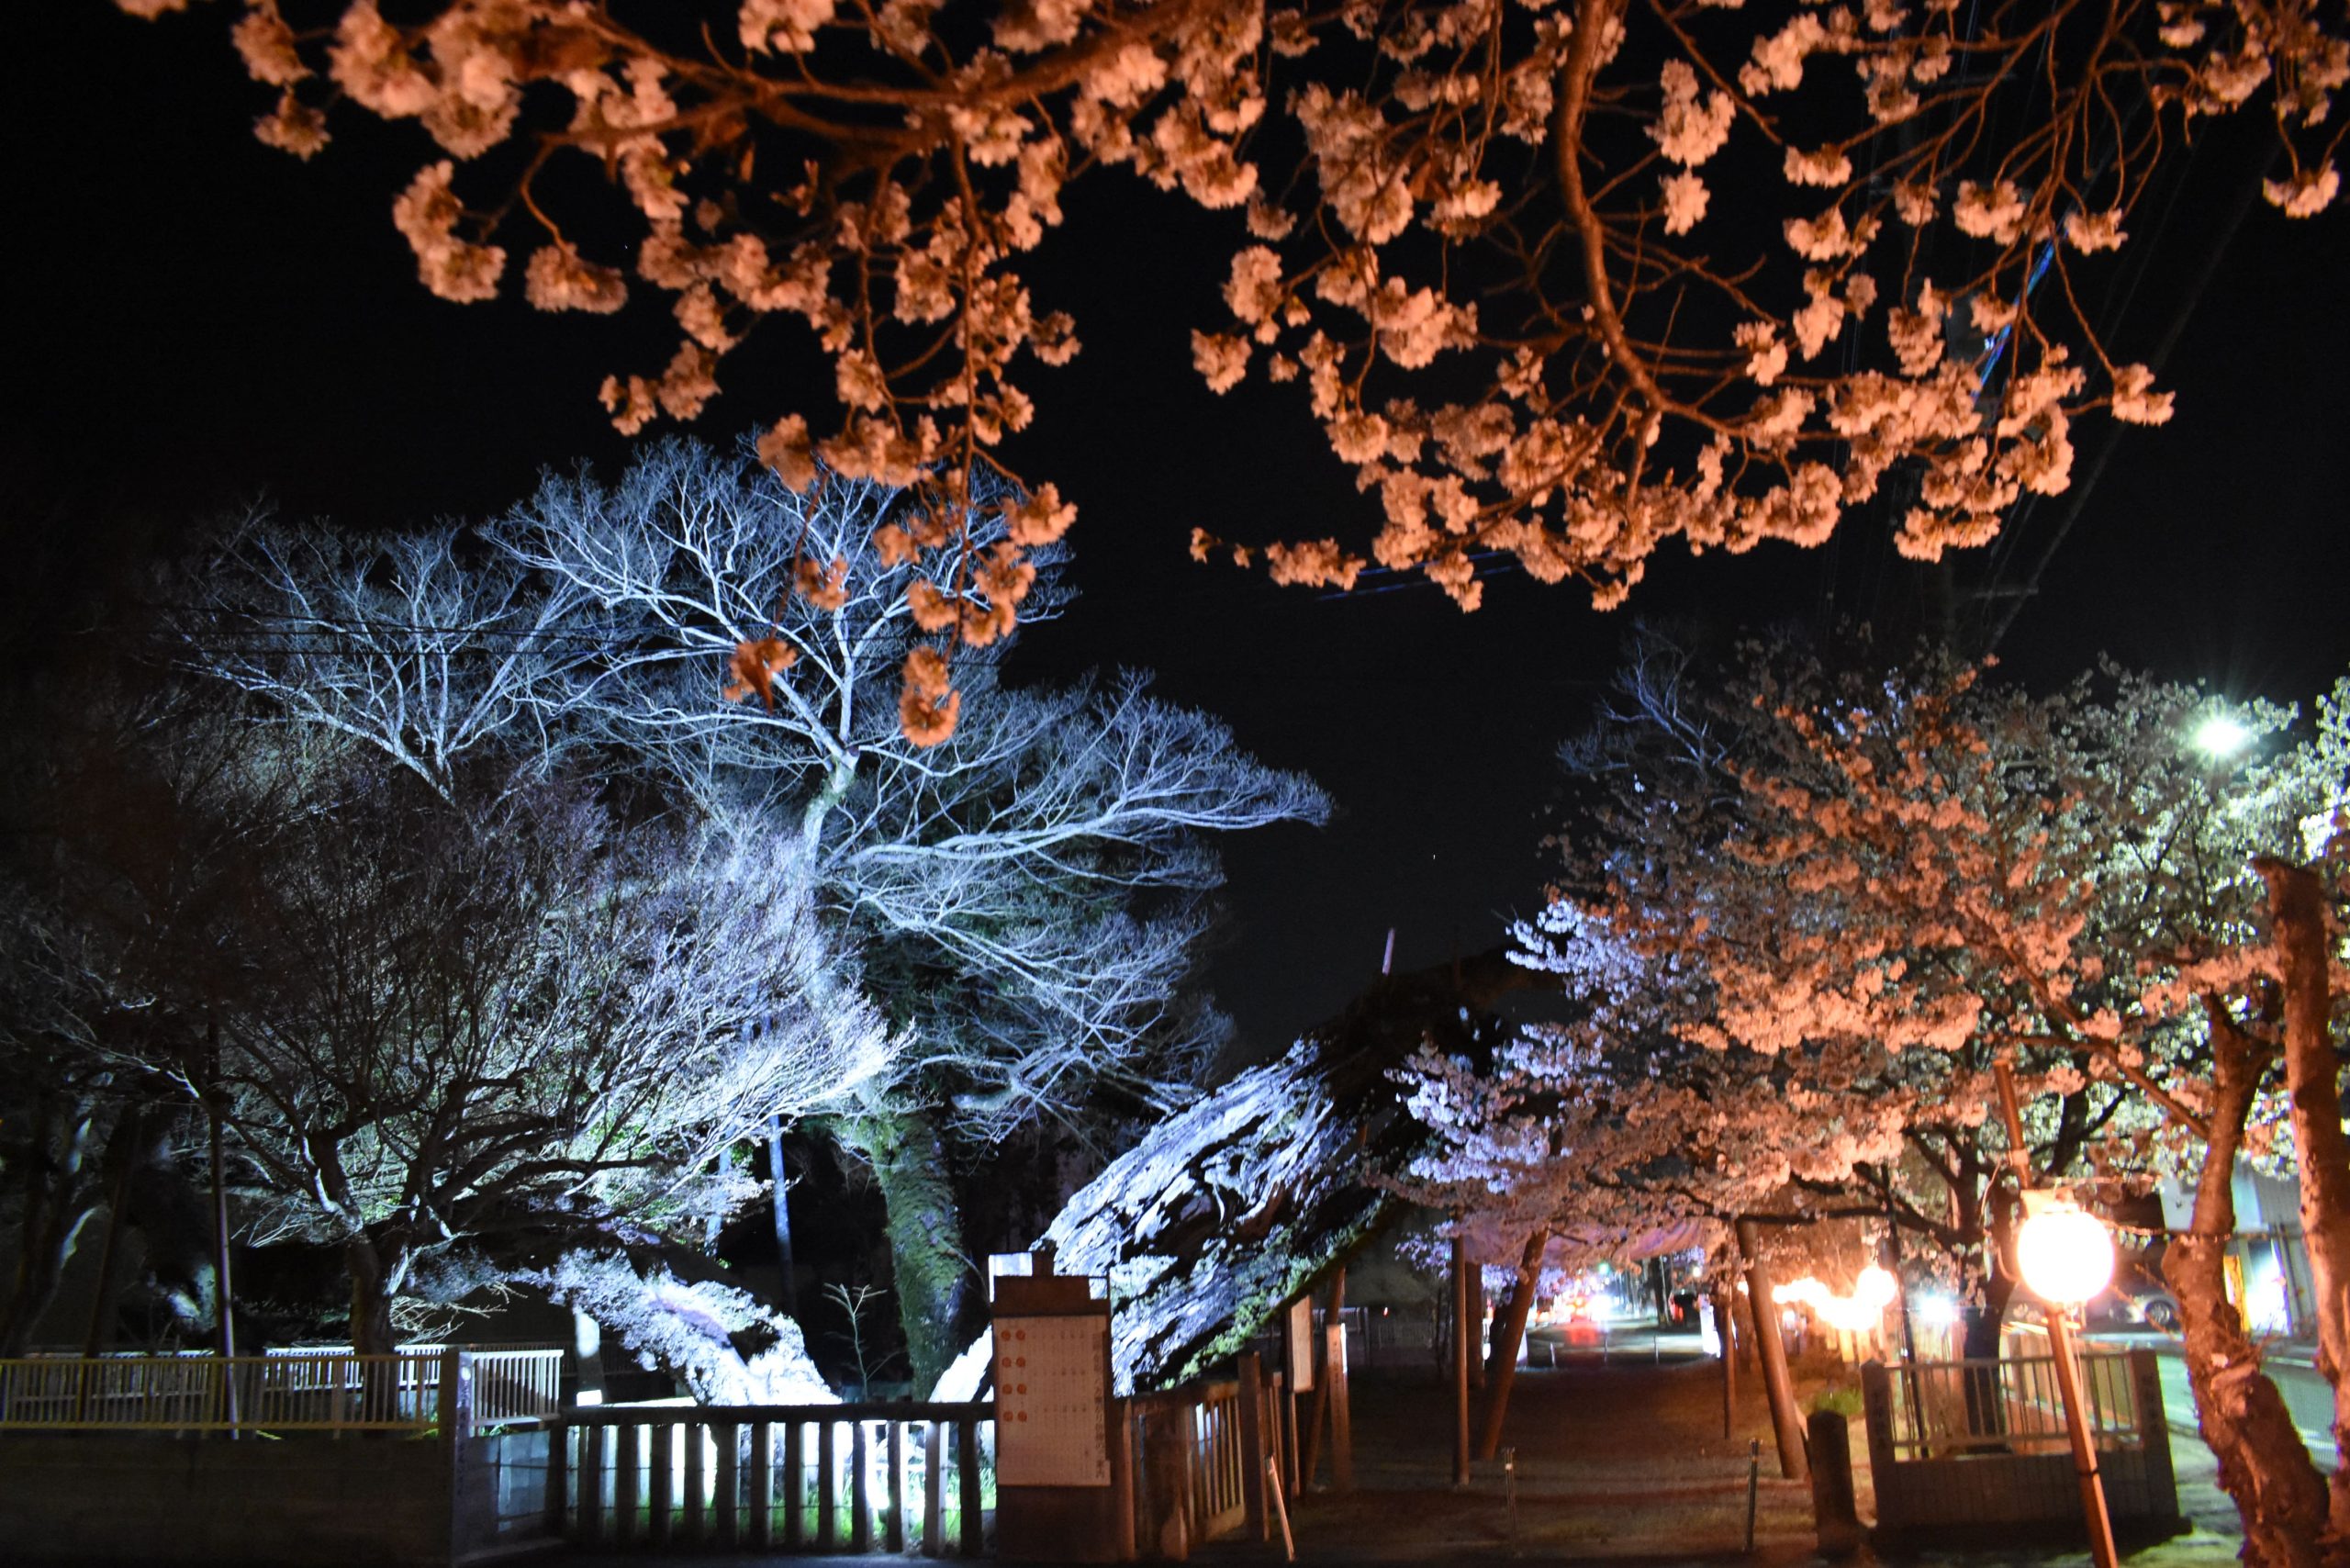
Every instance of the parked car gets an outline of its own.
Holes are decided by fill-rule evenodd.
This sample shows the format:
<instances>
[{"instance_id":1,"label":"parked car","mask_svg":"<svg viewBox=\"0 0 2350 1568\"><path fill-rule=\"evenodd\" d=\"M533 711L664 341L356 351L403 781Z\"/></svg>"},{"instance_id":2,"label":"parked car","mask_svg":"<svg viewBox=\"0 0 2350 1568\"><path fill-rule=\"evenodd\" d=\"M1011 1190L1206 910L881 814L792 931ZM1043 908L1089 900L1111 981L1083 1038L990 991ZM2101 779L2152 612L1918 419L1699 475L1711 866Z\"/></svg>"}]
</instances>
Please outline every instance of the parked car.
<instances>
[{"instance_id":1,"label":"parked car","mask_svg":"<svg viewBox=\"0 0 2350 1568\"><path fill-rule=\"evenodd\" d=\"M2102 1318L2108 1322L2140 1323L2169 1334L2178 1331L2182 1322L2178 1300L2151 1271L2140 1265L2124 1262L2117 1267L2114 1281L2108 1290L2089 1304L2088 1313L2092 1319Z\"/></svg>"}]
</instances>

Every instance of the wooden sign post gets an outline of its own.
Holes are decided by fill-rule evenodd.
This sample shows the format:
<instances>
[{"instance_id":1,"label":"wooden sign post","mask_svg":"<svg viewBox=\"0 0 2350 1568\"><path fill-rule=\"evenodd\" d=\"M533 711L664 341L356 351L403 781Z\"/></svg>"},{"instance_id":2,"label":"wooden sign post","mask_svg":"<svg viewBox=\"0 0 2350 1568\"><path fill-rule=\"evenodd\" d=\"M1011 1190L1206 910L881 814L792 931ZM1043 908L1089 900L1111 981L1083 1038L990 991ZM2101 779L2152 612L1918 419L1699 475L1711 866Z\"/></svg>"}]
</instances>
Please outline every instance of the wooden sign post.
<instances>
[{"instance_id":1,"label":"wooden sign post","mask_svg":"<svg viewBox=\"0 0 2350 1568\"><path fill-rule=\"evenodd\" d=\"M991 1307L997 1427L997 1554L1004 1559L1058 1562L1129 1562L1135 1556L1130 1463L1122 1403L1112 1398L1111 1304L1093 1297L1089 1278L1051 1274L1049 1255L1038 1254L1036 1273L997 1277Z\"/></svg>"}]
</instances>

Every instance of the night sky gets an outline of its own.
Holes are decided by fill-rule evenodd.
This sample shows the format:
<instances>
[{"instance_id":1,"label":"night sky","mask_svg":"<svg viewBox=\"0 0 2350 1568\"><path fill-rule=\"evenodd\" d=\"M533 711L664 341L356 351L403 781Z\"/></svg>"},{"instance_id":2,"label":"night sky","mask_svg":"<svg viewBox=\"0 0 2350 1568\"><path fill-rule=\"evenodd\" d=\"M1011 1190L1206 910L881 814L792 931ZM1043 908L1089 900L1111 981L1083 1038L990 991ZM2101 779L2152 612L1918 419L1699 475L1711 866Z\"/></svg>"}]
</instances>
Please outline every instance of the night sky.
<instances>
[{"instance_id":1,"label":"night sky","mask_svg":"<svg viewBox=\"0 0 2350 1568\"><path fill-rule=\"evenodd\" d=\"M1625 611L1598 616L1582 593L1500 574L1469 618L1426 585L1332 599L1188 561L1193 524L1241 541L1330 533L1363 542L1376 521L1290 386L1211 396L1190 369L1189 330L1220 319L1216 292L1237 218L1200 213L1114 173L1071 187L1068 224L1032 270L1041 308L1070 308L1086 349L1069 368L1029 375L1040 417L1010 459L1080 502L1074 610L1026 640L1013 670L1044 678L1105 663L1156 669L1163 694L1225 715L1248 750L1320 779L1343 812L1326 832L1290 828L1226 845L1232 916L1213 980L1258 1053L1337 1008L1373 973L1390 924L1406 969L1490 946L1539 899L1541 812L1556 774L1550 758L1610 668L1632 614L1695 616L1722 628L1909 616L1922 584L1864 521L1827 550L1696 560L1669 549ZM666 314L633 308L617 319L538 316L515 298L461 308L428 297L388 217L392 196L431 151L422 130L342 116L336 143L307 166L252 141L246 127L265 103L228 47L225 6L142 25L99 0L52 0L13 17L4 86L13 140L6 358L14 408L0 442L12 568L0 605L35 640L76 634L61 579L133 581L138 563L199 521L266 495L286 513L371 527L497 511L529 490L539 469L587 458L612 472L626 454L591 396L606 371L656 370L675 343ZM2344 299L2350 211L2296 225L2255 204L2203 281L2228 210L2264 155L2255 137L2209 136L2167 200L2132 225L2155 247L2112 338L2116 359L2144 358L2183 319L2164 373L2179 413L2160 431L2129 431L1998 651L2024 679L2058 680L2100 651L2168 677L2203 678L2227 693L2305 700L2350 666L2350 307ZM827 407L793 328L738 352L696 434L722 443L789 407ZM2068 508L2055 500L2015 524L2008 575L2042 550ZM2083 476L2109 428L2099 420L2076 431Z\"/></svg>"}]
</instances>

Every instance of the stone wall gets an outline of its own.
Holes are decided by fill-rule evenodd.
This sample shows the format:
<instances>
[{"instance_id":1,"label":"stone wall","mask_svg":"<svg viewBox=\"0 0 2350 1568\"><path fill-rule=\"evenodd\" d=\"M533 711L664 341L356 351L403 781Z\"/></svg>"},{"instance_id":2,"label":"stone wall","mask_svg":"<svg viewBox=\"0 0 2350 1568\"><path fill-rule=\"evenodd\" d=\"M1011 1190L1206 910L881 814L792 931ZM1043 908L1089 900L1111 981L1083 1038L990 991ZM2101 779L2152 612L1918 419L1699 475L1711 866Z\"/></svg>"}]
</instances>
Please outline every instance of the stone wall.
<instances>
[{"instance_id":1,"label":"stone wall","mask_svg":"<svg viewBox=\"0 0 2350 1568\"><path fill-rule=\"evenodd\" d=\"M0 1537L11 1563L300 1564L336 1563L445 1568L470 1556L544 1539L545 1432L520 1432L451 1444L436 1439L297 1436L276 1440L141 1433L0 1437Z\"/></svg>"}]
</instances>

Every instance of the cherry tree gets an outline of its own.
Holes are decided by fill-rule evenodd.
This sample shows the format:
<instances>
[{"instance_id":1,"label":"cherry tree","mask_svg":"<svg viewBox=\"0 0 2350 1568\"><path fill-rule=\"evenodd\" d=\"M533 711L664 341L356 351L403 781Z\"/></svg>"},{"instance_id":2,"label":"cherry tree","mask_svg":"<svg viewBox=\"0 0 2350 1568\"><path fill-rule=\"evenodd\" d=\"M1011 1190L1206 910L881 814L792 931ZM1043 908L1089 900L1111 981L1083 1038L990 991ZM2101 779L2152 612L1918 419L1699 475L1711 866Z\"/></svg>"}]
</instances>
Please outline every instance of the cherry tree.
<instances>
[{"instance_id":1,"label":"cherry tree","mask_svg":"<svg viewBox=\"0 0 2350 1568\"><path fill-rule=\"evenodd\" d=\"M701 413L730 355L785 322L806 328L833 366L833 406L777 411L760 453L795 490L843 477L927 491L938 526L913 538L924 596L953 605L931 655L951 654L1006 607L967 615L982 563L965 520L991 512L1013 559L1061 537L1076 510L1048 484L987 489L1034 413L1027 361L1055 366L1079 351L1076 322L1033 296L1023 271L1062 220L1068 182L1110 165L1240 221L1223 290L1231 316L1193 334L1195 367L1220 392L1253 375L1299 386L1337 456L1380 501L1368 551L1333 537L1267 544L1261 557L1281 580L1349 585L1367 565L1423 571L1467 608L1478 600L1473 552L1506 551L1544 582L1572 578L1612 604L1670 539L1700 550L1821 542L1851 509L1888 502L1902 551L1924 558L1987 540L2019 496L2066 488L2078 418L2161 423L2171 396L2095 331L2086 305L2159 174L2204 119L2242 110L2269 115L2282 151L2267 199L2297 218L2328 207L2339 188L2332 96L2350 73L2340 15L2310 0L2107 0L1816 4L1767 18L1695 0L1358 0L1326 7L1261 0L1027 0L949 26L929 0L742 0L646 16L573 0L440 0L387 18L374 0L246 0L233 37L252 77L277 97L255 125L260 140L307 160L356 113L420 123L420 167L391 208L428 289L457 303L493 298L509 280L538 308L612 313L643 289L666 301L679 340L666 365L615 371L599 395L623 431ZM942 664L907 654L901 691L910 738L941 740L955 722ZM117 0L142 17L185 9L188 0ZM1201 533L1194 551L1255 554ZM601 172L600 200L570 170Z\"/></svg>"},{"instance_id":2,"label":"cherry tree","mask_svg":"<svg viewBox=\"0 0 2350 1568\"><path fill-rule=\"evenodd\" d=\"M2199 1181L2195 1232L2170 1251L2206 1431L2264 1561L2311 1561L2326 1511L2322 1489L2221 1288L2228 1183L2237 1155L2285 1152L2285 1103L2265 1087L2291 1058L2284 995L2306 991L2300 1039L2325 1038L2326 959L2288 957L2284 903L2262 880L2294 883L2308 907L2341 897L2340 842L2321 833L2342 798L2341 690L2322 706L2317 736L2292 745L2288 712L2255 704L2236 710L2253 760L2221 767L2191 745L2215 701L2203 692L2107 672L2042 699L1992 686L1975 669L1928 660L1891 678L1837 675L1786 655L1751 666L1716 706L1690 698L1682 665L1651 650L1626 685L1636 734L1578 748L1574 757L1609 783L1559 898L1530 935L1531 959L1563 972L1587 1012L1515 1046L1491 1073L1429 1071L1421 1097L1450 1145L1424 1172L1550 1217L1591 1211L1626 1226L1676 1214L1868 1214L1915 1238L1997 1316L2017 1278L2010 1251L2015 1194L2001 1184L1990 1068L2000 1055L2018 1063L2035 1169L2080 1182L2141 1186L2166 1169ZM2323 1187L2296 1120L2291 1148L2309 1195ZM2271 847L2328 856L2314 868L2255 859ZM2321 1194L2309 1230L2332 1220Z\"/></svg>"}]
</instances>

